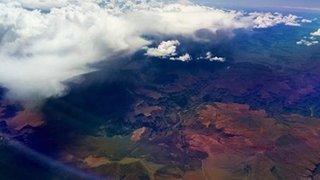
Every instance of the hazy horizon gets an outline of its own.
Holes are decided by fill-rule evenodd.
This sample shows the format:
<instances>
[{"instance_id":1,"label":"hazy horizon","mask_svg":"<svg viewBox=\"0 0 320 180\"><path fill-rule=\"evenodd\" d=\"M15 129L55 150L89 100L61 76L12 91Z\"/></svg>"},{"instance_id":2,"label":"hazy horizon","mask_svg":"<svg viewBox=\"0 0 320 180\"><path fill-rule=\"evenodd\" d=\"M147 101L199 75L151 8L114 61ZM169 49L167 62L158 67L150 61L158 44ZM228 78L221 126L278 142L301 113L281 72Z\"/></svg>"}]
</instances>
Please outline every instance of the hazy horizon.
<instances>
[{"instance_id":1,"label":"hazy horizon","mask_svg":"<svg viewBox=\"0 0 320 180\"><path fill-rule=\"evenodd\" d=\"M288 8L307 9L320 10L320 1L306 0L290 0L292 1L286 0L263 0L259 1L253 0L206 0L194 0L194 2L201 3L208 5L222 6L229 7L257 7L281 7Z\"/></svg>"}]
</instances>

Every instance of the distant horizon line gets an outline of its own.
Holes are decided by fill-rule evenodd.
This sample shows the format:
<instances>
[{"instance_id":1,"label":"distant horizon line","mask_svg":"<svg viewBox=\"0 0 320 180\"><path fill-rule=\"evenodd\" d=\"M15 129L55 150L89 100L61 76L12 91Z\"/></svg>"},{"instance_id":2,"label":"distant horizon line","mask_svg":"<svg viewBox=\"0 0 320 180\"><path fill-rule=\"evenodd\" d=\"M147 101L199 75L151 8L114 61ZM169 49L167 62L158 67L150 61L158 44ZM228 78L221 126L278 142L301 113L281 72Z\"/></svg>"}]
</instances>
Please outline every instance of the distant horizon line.
<instances>
[{"instance_id":1,"label":"distant horizon line","mask_svg":"<svg viewBox=\"0 0 320 180\"><path fill-rule=\"evenodd\" d=\"M221 3L215 3L205 2L199 3L201 2L197 1L198 3L206 5L210 5L215 6L215 5L223 7L231 7L248 8L279 8L290 9L303 10L320 11L320 7L312 7L296 6L291 6L275 5L252 5L248 6L242 5L236 5Z\"/></svg>"},{"instance_id":2,"label":"distant horizon line","mask_svg":"<svg viewBox=\"0 0 320 180\"><path fill-rule=\"evenodd\" d=\"M293 6L280 6L278 7L289 9L294 9L309 10L316 11L320 11L320 8L305 7Z\"/></svg>"}]
</instances>

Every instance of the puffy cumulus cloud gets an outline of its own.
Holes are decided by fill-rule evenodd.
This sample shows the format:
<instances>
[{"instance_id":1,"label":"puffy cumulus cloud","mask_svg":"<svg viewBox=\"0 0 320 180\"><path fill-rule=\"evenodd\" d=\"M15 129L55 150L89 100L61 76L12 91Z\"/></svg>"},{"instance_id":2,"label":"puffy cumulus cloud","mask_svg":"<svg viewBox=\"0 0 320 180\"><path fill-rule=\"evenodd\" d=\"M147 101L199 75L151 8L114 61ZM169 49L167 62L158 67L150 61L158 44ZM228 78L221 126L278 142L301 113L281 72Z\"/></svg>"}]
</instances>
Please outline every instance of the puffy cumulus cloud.
<instances>
[{"instance_id":1,"label":"puffy cumulus cloud","mask_svg":"<svg viewBox=\"0 0 320 180\"><path fill-rule=\"evenodd\" d=\"M180 44L180 42L176 40L168 40L170 41L165 41L161 42L157 48L147 48L147 50L146 55L148 56L155 57L159 57L163 58L171 56L175 56L176 54L177 46L181 45Z\"/></svg>"},{"instance_id":2,"label":"puffy cumulus cloud","mask_svg":"<svg viewBox=\"0 0 320 180\"><path fill-rule=\"evenodd\" d=\"M53 9L48 13L42 13L38 11L29 11L19 6L12 6L5 4L0 4L0 32L1 36L0 51L0 84L9 89L9 96L20 100L39 99L56 95L60 95L65 90L65 86L61 83L66 80L90 71L87 65L98 61L120 52L138 49L149 43L138 35L136 30L132 28L130 22L105 12L106 11L94 4L88 4L84 6L69 6L59 9Z\"/></svg>"},{"instance_id":3,"label":"puffy cumulus cloud","mask_svg":"<svg viewBox=\"0 0 320 180\"><path fill-rule=\"evenodd\" d=\"M192 56L191 58L190 54L187 53L178 57L171 57L170 60L179 61L187 62L192 60Z\"/></svg>"},{"instance_id":4,"label":"puffy cumulus cloud","mask_svg":"<svg viewBox=\"0 0 320 180\"><path fill-rule=\"evenodd\" d=\"M320 36L320 29L319 29L316 31L311 33L312 36Z\"/></svg>"},{"instance_id":5,"label":"puffy cumulus cloud","mask_svg":"<svg viewBox=\"0 0 320 180\"><path fill-rule=\"evenodd\" d=\"M181 2L169 2L149 0L23 0L2 0L0 4L0 85L9 89L8 97L20 100L41 99L62 94L65 90L64 82L85 73L92 71L89 65L118 55L128 55L150 44L149 40L145 38L149 35L173 35L192 36L197 30L208 29L214 33L219 30L230 30L241 28L268 27L278 23L283 23L289 25L295 25L293 16L287 16L260 13L250 14L233 11L226 11L192 4L185 1ZM154 49L154 53L159 49Z\"/></svg>"},{"instance_id":6,"label":"puffy cumulus cloud","mask_svg":"<svg viewBox=\"0 0 320 180\"><path fill-rule=\"evenodd\" d=\"M315 45L319 43L319 41L315 40L313 40L309 39L311 40L306 39L302 39L296 43L299 45L302 45L311 46Z\"/></svg>"},{"instance_id":7,"label":"puffy cumulus cloud","mask_svg":"<svg viewBox=\"0 0 320 180\"><path fill-rule=\"evenodd\" d=\"M306 19L302 19L301 22L304 23L312 23L312 20Z\"/></svg>"},{"instance_id":8,"label":"puffy cumulus cloud","mask_svg":"<svg viewBox=\"0 0 320 180\"><path fill-rule=\"evenodd\" d=\"M226 59L222 57L219 57L214 55L210 52L207 52L205 56L204 57L200 57L196 58L199 60L202 59L210 61L214 62L212 61L221 62L225 62Z\"/></svg>"},{"instance_id":9,"label":"puffy cumulus cloud","mask_svg":"<svg viewBox=\"0 0 320 180\"><path fill-rule=\"evenodd\" d=\"M297 42L297 46L298 45L313 46L319 44L319 39L318 41L320 34L320 29L317 30L317 31L310 33L310 35L308 38L307 36L303 37L300 41Z\"/></svg>"},{"instance_id":10,"label":"puffy cumulus cloud","mask_svg":"<svg viewBox=\"0 0 320 180\"><path fill-rule=\"evenodd\" d=\"M162 58L169 58L170 60L177 61L181 61L186 62L191 60L192 59L190 55L190 54L187 53L183 55L179 56L178 57L177 50L177 49L180 44L181 43L177 40L170 40L168 41L163 41L155 48L150 48L146 47L147 52L145 54L146 56Z\"/></svg>"},{"instance_id":11,"label":"puffy cumulus cloud","mask_svg":"<svg viewBox=\"0 0 320 180\"><path fill-rule=\"evenodd\" d=\"M253 18L254 26L256 28L265 28L274 26L280 24L282 24L290 26L300 26L299 21L299 17L294 15L290 14L287 16L285 16L279 13L265 13L253 12L255 13L250 13L250 17Z\"/></svg>"},{"instance_id":12,"label":"puffy cumulus cloud","mask_svg":"<svg viewBox=\"0 0 320 180\"><path fill-rule=\"evenodd\" d=\"M181 61L186 62L191 60L192 59L190 55L190 54L187 53L183 55L179 56L177 53L177 49L180 44L181 43L177 40L170 40L168 41L163 41L155 48L149 48L147 47L145 48L147 52L145 54L146 56L162 58L169 58L170 60L177 61Z\"/></svg>"}]
</instances>

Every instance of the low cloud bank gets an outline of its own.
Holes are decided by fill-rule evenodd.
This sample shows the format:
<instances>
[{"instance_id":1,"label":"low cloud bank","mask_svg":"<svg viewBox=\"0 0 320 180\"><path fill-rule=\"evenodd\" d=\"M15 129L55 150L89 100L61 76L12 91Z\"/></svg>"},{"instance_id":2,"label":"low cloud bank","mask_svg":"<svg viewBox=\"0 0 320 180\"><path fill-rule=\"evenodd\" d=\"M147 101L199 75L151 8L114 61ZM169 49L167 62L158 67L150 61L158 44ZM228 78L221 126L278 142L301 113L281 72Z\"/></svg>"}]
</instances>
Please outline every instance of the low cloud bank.
<instances>
[{"instance_id":1,"label":"low cloud bank","mask_svg":"<svg viewBox=\"0 0 320 180\"><path fill-rule=\"evenodd\" d=\"M172 35L193 36L196 31L206 29L214 33L220 30L226 30L230 31L241 28L265 28L280 24L295 26L299 25L299 18L293 15L285 16L280 14L262 13L253 13L249 14L241 12L221 10L197 5L184 1L175 1L165 2L141 0L89 0L85 1L75 0L5 0L0 2L0 85L9 89L7 97L17 100L38 102L49 97L61 95L67 90L63 82L69 81L78 76L94 70L89 67L90 64L109 59L111 57L125 54L129 55L152 43L144 37L149 35L172 36ZM150 49L147 53L151 55L162 55L175 53L174 47L164 45L154 49ZM188 56L181 56L180 60L189 60Z\"/></svg>"}]
</instances>

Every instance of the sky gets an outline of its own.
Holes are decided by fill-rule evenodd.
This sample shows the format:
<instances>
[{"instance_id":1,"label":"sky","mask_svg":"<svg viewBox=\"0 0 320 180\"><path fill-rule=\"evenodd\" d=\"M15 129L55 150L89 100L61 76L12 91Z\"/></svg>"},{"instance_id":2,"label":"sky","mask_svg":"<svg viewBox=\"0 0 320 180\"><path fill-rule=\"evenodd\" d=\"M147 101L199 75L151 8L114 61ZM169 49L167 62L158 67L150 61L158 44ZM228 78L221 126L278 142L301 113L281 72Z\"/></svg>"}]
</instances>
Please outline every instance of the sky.
<instances>
[{"instance_id":1,"label":"sky","mask_svg":"<svg viewBox=\"0 0 320 180\"><path fill-rule=\"evenodd\" d=\"M320 1L318 0L195 0L193 1L208 4L226 6L232 6L251 7L286 7L305 8L312 8L319 9L320 11Z\"/></svg>"}]
</instances>

